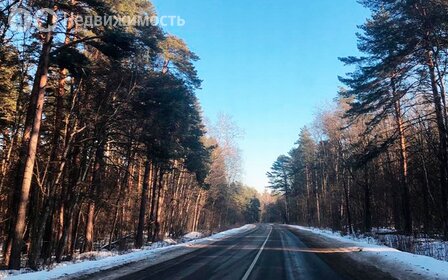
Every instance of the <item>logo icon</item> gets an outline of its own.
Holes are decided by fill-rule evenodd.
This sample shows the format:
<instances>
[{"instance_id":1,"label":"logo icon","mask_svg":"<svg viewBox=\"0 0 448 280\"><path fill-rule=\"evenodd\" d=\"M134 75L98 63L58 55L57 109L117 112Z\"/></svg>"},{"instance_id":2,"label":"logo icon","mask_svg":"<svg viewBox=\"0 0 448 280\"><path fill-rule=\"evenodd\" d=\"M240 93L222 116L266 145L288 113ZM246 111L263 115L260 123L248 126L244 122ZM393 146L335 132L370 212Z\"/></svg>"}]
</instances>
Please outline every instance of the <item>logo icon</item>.
<instances>
[{"instance_id":1,"label":"logo icon","mask_svg":"<svg viewBox=\"0 0 448 280\"><path fill-rule=\"evenodd\" d=\"M11 10L11 12L8 18L8 23L11 31L18 32L26 32L32 27L36 25L37 29L41 32L48 32L52 31L56 28L57 20L57 15L55 11L51 9L47 8L40 9L36 11L34 15L28 10L24 8L17 6Z\"/></svg>"},{"instance_id":2,"label":"logo icon","mask_svg":"<svg viewBox=\"0 0 448 280\"><path fill-rule=\"evenodd\" d=\"M17 32L24 32L28 30L29 30L33 23L33 18L30 11L27 10L23 8L17 7L12 9L10 14L8 18L8 23L9 25L11 30Z\"/></svg>"}]
</instances>

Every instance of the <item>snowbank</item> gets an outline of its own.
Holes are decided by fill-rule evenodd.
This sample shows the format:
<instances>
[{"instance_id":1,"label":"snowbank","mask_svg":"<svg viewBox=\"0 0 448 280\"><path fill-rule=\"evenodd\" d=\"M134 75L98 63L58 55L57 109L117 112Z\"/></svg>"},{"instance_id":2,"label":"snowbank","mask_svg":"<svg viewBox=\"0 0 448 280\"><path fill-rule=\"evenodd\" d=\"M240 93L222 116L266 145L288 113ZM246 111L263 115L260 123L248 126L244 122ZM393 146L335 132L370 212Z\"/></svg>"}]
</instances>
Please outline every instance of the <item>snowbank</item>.
<instances>
[{"instance_id":1,"label":"snowbank","mask_svg":"<svg viewBox=\"0 0 448 280\"><path fill-rule=\"evenodd\" d=\"M253 229L256 225L246 225L242 227L215 234L209 237L189 241L185 243L173 245L172 240L166 240L162 242L158 242L151 245L140 250L135 250L131 253L113 256L105 252L98 252L90 253L92 258L96 260L84 260L76 263L70 262L61 263L51 270L46 270L35 272L29 272L29 270L13 271L6 271L0 272L0 279L33 280L54 279L64 277L72 277L86 275L137 262L144 261L146 266L155 261L166 260L170 258L170 256L175 257L182 255L183 251L187 253L194 249L194 245L199 244L209 244ZM199 236L195 232L188 237Z\"/></svg>"},{"instance_id":2,"label":"snowbank","mask_svg":"<svg viewBox=\"0 0 448 280\"><path fill-rule=\"evenodd\" d=\"M184 235L181 240L184 241L189 241L202 238L204 237L204 234L199 232L191 232L189 233Z\"/></svg>"},{"instance_id":3,"label":"snowbank","mask_svg":"<svg viewBox=\"0 0 448 280\"><path fill-rule=\"evenodd\" d=\"M342 247L340 251L354 252L356 253L348 255L355 260L373 265L385 272L389 273L394 277L398 279L448 279L448 262L437 260L430 257L403 252L389 247L375 244L377 241L372 238L359 238L348 236L342 236L338 233L334 233L330 231L291 225L290 228L295 228L303 231L307 231L325 238L330 239L332 245Z\"/></svg>"}]
</instances>

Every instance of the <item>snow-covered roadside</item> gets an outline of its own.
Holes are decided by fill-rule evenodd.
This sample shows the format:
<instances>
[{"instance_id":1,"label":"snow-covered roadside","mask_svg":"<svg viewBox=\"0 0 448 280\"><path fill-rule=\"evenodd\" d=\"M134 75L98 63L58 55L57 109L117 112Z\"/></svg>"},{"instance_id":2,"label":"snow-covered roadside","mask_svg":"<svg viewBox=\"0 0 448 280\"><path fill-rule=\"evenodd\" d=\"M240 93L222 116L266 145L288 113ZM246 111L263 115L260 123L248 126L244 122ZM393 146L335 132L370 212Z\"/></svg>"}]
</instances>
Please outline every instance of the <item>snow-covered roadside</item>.
<instances>
[{"instance_id":1,"label":"snow-covered roadside","mask_svg":"<svg viewBox=\"0 0 448 280\"><path fill-rule=\"evenodd\" d=\"M290 227L318 235L329 242L332 246L335 252L350 252L349 256L356 261L367 263L374 266L398 279L404 279L408 280L415 279L448 279L448 262L437 260L433 258L425 256L417 255L400 251L386 246L376 245L374 240L370 238L363 239L359 238L353 238L349 236L341 236L340 234L325 230L310 228L299 226L290 225Z\"/></svg>"},{"instance_id":2,"label":"snow-covered roadside","mask_svg":"<svg viewBox=\"0 0 448 280\"><path fill-rule=\"evenodd\" d=\"M50 270L46 270L35 272L23 273L27 271L4 272L0 272L0 279L15 279L38 280L64 278L74 277L78 276L91 274L103 271L133 263L144 261L146 266L170 259L190 252L194 249L195 245L206 245L253 229L256 225L246 225L242 227L229 230L204 238L195 239L201 237L199 233L195 233L187 234L184 238L185 243L178 244L162 247L158 244L155 246L151 246L126 254L107 257L99 260L88 260L76 263L70 262L61 263L56 267Z\"/></svg>"}]
</instances>

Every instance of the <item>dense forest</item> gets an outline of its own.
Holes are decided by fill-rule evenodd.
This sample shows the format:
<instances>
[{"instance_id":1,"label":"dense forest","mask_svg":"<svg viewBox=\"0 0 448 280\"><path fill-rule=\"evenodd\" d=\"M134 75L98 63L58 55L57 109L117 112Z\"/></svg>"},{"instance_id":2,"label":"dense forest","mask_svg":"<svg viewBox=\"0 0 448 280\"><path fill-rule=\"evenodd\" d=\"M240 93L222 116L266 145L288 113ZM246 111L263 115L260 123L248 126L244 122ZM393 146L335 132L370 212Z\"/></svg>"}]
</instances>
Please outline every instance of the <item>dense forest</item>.
<instances>
[{"instance_id":1,"label":"dense forest","mask_svg":"<svg viewBox=\"0 0 448 280\"><path fill-rule=\"evenodd\" d=\"M0 1L0 237L3 265L14 270L24 266L37 270L44 264L70 259L77 253L101 249L133 249L168 236L177 237L190 231L203 230L214 231L231 225L257 221L259 205L255 190L239 184L239 150L235 142L237 131L230 118L221 115L216 123L205 126L195 92L201 85L194 63L199 59L181 39L166 33L160 26L152 24L140 25L113 24L103 25L79 25L75 18L93 16L122 16L147 18L156 15L153 5L148 0L118 1L91 1L77 0L55 1L11 1ZM18 6L33 14L40 9L51 9L54 13L40 13L39 24L23 30L12 28L8 19Z\"/></svg>"},{"instance_id":2,"label":"dense forest","mask_svg":"<svg viewBox=\"0 0 448 280\"><path fill-rule=\"evenodd\" d=\"M271 189L282 198L267 205L266 221L278 221L330 228L347 232L369 232L374 228L382 227L393 228L399 233L406 235L421 233L448 238L448 163L447 136L448 122L446 90L448 59L448 2L440 0L416 0L406 1L384 0L366 0L361 2L373 14L359 29L358 46L361 56L340 58L352 71L340 78L343 86L333 104L317 112L314 122L300 131L299 138L289 153L279 157L268 174Z\"/></svg>"}]
</instances>

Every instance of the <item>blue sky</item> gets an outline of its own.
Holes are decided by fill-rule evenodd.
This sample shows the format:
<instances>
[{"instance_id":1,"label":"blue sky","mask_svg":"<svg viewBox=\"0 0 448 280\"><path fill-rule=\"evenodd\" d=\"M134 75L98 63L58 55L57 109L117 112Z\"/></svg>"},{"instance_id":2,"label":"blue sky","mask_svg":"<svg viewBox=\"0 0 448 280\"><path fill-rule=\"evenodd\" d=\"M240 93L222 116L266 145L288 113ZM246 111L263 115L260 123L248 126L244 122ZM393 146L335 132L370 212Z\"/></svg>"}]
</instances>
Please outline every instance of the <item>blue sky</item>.
<instances>
[{"instance_id":1,"label":"blue sky","mask_svg":"<svg viewBox=\"0 0 448 280\"><path fill-rule=\"evenodd\" d=\"M338 61L338 57L358 54L356 47L356 26L362 24L368 16L368 12L354 0L202 0L153 0L159 15L179 15L187 21L184 27L167 27L167 31L184 39L190 47L201 59L197 64L199 75L204 80L202 90L198 92L205 116L213 121L219 112L232 115L234 120L244 131L244 139L239 142L243 153L244 183L262 190L268 183L265 174L278 156L289 151L298 137L300 128L312 122L316 110L333 99L336 95L339 84L337 77L349 71Z\"/></svg>"}]
</instances>

